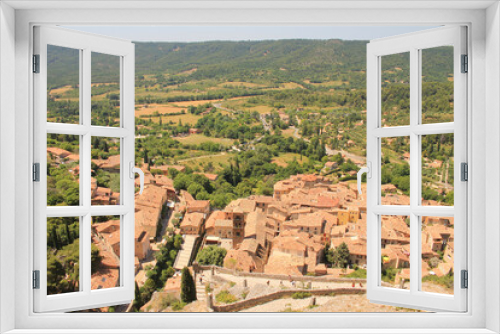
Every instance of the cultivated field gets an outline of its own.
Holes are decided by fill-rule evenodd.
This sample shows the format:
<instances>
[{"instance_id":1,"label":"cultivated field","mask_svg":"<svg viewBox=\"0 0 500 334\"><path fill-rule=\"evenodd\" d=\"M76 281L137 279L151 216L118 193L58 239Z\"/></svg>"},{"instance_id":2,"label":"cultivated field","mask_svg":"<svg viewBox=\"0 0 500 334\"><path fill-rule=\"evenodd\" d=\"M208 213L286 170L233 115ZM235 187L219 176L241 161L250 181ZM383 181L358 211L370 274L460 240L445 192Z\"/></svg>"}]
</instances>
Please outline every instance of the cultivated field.
<instances>
[{"instance_id":1,"label":"cultivated field","mask_svg":"<svg viewBox=\"0 0 500 334\"><path fill-rule=\"evenodd\" d=\"M184 144L196 144L196 145L200 144L204 142L211 142L221 144L226 146L230 146L232 145L234 141L232 139L208 137L201 134L193 134L195 135L191 135L184 137L175 137L175 139Z\"/></svg>"}]
</instances>

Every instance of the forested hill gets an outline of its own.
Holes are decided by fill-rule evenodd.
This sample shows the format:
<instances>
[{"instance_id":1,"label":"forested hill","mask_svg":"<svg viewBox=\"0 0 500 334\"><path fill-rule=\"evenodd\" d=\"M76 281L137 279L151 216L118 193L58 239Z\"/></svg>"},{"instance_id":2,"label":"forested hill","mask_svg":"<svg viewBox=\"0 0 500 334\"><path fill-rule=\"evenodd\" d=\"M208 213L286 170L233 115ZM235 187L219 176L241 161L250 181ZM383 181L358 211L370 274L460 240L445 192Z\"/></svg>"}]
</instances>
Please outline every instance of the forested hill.
<instances>
[{"instance_id":1,"label":"forested hill","mask_svg":"<svg viewBox=\"0 0 500 334\"><path fill-rule=\"evenodd\" d=\"M366 41L324 40L296 40L247 41L221 41L186 43L156 42L136 42L136 76L151 75L158 76L157 80L168 85L193 81L212 79L219 81L235 81L278 84L284 82L317 83L332 81L343 82L350 88L365 88L366 52ZM114 77L108 70L113 67L107 64L107 59L93 53L92 65L93 69L93 82L105 82L114 81ZM445 66L434 66L446 62L445 57L439 49L432 54L433 61L426 65L432 67L432 73L438 81L446 81L451 71ZM59 65L60 71L49 73L49 82L56 84L70 81L66 78L76 71L63 71ZM65 62L69 59L62 53L67 51L59 48L48 52L48 62ZM396 61L399 66L402 58L392 57L388 62Z\"/></svg>"},{"instance_id":2,"label":"forested hill","mask_svg":"<svg viewBox=\"0 0 500 334\"><path fill-rule=\"evenodd\" d=\"M189 80L197 80L210 78L217 79L225 79L229 81L267 81L279 82L302 81L306 78L312 82L335 80L348 81L354 86L364 84L364 76L366 53L365 48L367 41L319 40L276 40L272 41L248 41L234 42L222 41L191 43L136 43L136 74L162 73L175 74L195 69L189 76Z\"/></svg>"}]
</instances>

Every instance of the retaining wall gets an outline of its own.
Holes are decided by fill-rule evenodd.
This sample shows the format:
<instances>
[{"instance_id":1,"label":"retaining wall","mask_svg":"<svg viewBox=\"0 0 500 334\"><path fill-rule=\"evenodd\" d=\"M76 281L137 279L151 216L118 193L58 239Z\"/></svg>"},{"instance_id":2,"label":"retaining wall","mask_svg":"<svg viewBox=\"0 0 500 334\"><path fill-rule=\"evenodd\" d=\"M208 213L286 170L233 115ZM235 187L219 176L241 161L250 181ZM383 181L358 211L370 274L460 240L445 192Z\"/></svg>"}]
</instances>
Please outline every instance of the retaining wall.
<instances>
[{"instance_id":1,"label":"retaining wall","mask_svg":"<svg viewBox=\"0 0 500 334\"><path fill-rule=\"evenodd\" d=\"M211 308L216 312L236 312L252 307L269 302L273 300L284 298L290 298L293 294L297 292L304 293L309 293L313 296L317 296L335 294L365 294L367 289L351 288L337 288L335 289L314 289L310 290L298 289L290 289L279 291L269 294L241 301L226 305L212 305ZM209 298L213 298L211 295Z\"/></svg>"},{"instance_id":2,"label":"retaining wall","mask_svg":"<svg viewBox=\"0 0 500 334\"><path fill-rule=\"evenodd\" d=\"M260 273L255 273L241 272L234 270L229 269L216 266L197 265L201 270L209 270L214 267L215 272L218 273L228 274L241 277L257 277L271 279L276 279L286 281L291 279L295 281L301 281L324 282L347 282L366 283L366 279L358 278L334 278L330 276L308 276L306 275L302 276L270 274Z\"/></svg>"}]
</instances>

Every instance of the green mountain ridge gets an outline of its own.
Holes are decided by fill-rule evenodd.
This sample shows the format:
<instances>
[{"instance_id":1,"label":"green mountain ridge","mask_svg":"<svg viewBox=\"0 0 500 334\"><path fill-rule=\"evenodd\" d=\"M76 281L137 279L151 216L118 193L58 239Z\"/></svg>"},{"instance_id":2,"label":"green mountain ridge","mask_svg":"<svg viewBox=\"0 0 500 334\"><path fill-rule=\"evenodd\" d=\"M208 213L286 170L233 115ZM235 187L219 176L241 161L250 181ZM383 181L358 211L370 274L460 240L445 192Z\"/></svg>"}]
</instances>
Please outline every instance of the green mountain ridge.
<instances>
[{"instance_id":1,"label":"green mountain ridge","mask_svg":"<svg viewBox=\"0 0 500 334\"><path fill-rule=\"evenodd\" d=\"M221 81L241 81L261 83L303 82L307 80L314 82L337 81L348 82L350 87L358 89L365 87L366 55L366 45L369 41L327 40L298 40L237 41L222 41L183 43L165 42L144 42L136 43L136 76L153 75L160 76L160 81L172 84L210 79ZM93 53L93 82L108 82L117 76L108 62L110 57ZM434 51L430 50L433 61L428 64L438 81L445 81L451 72L447 66L435 66L446 62L445 53L440 49ZM49 48L48 59L49 64L55 61L74 67L75 59L73 50L62 48ZM56 84L70 81L68 76L74 76L77 71L61 71L49 73L49 82ZM393 58L383 66L396 67L404 56ZM182 72L193 70L197 70L187 74Z\"/></svg>"}]
</instances>

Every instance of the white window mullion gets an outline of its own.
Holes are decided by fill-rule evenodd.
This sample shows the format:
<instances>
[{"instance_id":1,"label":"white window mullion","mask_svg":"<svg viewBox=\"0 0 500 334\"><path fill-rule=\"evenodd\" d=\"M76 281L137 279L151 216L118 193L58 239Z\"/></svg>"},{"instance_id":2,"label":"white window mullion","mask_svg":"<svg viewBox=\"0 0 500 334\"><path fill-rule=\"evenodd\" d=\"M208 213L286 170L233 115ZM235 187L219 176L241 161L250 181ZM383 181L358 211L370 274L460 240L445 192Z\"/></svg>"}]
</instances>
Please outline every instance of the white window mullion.
<instances>
[{"instance_id":1,"label":"white window mullion","mask_svg":"<svg viewBox=\"0 0 500 334\"><path fill-rule=\"evenodd\" d=\"M412 131L417 134L422 135L442 134L453 133L455 128L454 122L448 122L450 123L445 123L421 124L417 125L412 128ZM421 114L421 108L419 108L419 115ZM421 116L418 118L421 119Z\"/></svg>"},{"instance_id":2,"label":"white window mullion","mask_svg":"<svg viewBox=\"0 0 500 334\"><path fill-rule=\"evenodd\" d=\"M122 241L121 246L121 265L122 271L120 279L123 287L129 288L129 293L133 296L134 292L135 270L133 261L124 261L124 259L134 258L135 250L134 239L135 229L135 225L134 221L135 217L135 189L134 176L131 172L131 168L135 165L135 120L134 115L135 111L134 84L130 85L124 84L127 82L135 83L135 55L133 51L125 56L121 57L121 80L122 80L120 97L121 121L122 128L126 133L122 140L122 171L122 183L121 200L124 205L126 212L121 218L122 223L121 234ZM132 114L132 117L127 116Z\"/></svg>"},{"instance_id":3,"label":"white window mullion","mask_svg":"<svg viewBox=\"0 0 500 334\"><path fill-rule=\"evenodd\" d=\"M373 135L380 138L383 137L397 137L408 136L411 132L411 127L409 126L397 126L393 127L381 127L374 129L373 130Z\"/></svg>"},{"instance_id":4,"label":"white window mullion","mask_svg":"<svg viewBox=\"0 0 500 334\"><path fill-rule=\"evenodd\" d=\"M134 46L131 42L90 34L86 34L60 28L35 27L35 53L40 54L40 73L34 74L35 135L34 156L35 162L39 161L43 172L47 163L47 133L74 135L79 136L79 158L80 206L55 206L47 207L47 178L45 172L40 173L40 182L34 184L35 224L34 270L40 270L40 289L34 289L34 312L58 311L62 312L128 303L134 298L134 182L128 175L129 168L125 161L134 161L134 62ZM53 45L80 50L79 88L79 124L47 123L47 45ZM79 217L79 282L78 291L48 295L47 288L47 217ZM126 128L117 128L98 126L92 126L91 93L92 88L91 67L91 57L93 51L101 51L129 60L121 65L121 71L129 73L125 79L122 72L120 82L122 99L127 102L127 109L120 114L123 124L131 124ZM91 272L92 216L122 215L120 266L120 285L111 289L92 290ZM120 170L121 186L120 197L129 199L115 206L91 206L91 142L92 136L120 138L122 162ZM123 217L128 217L124 223Z\"/></svg>"},{"instance_id":5,"label":"white window mullion","mask_svg":"<svg viewBox=\"0 0 500 334\"><path fill-rule=\"evenodd\" d=\"M90 132L91 120L91 50L87 48L82 50L82 64L80 77L82 82L81 93L81 121L85 129L85 133L83 134L80 149L81 153L80 160L80 169L81 167L80 178L81 204L86 212L81 221L80 232L81 230L80 245L80 281L83 287L79 290L89 295L91 291L91 224L92 220L90 215L91 195L91 136Z\"/></svg>"},{"instance_id":6,"label":"white window mullion","mask_svg":"<svg viewBox=\"0 0 500 334\"><path fill-rule=\"evenodd\" d=\"M380 82L381 78L380 70L381 68L381 62L380 57L373 56L371 50L371 45L367 44L367 105L368 109L374 112L367 112L367 162L372 164L372 169L371 178L367 178L367 192L366 196L367 208L367 235L373 237L367 238L367 254L375 254L367 257L367 295L369 299L378 300L378 288L380 284L381 263L380 258L380 216L372 209L380 205L380 139L374 134L379 126L379 112L381 104Z\"/></svg>"},{"instance_id":7,"label":"white window mullion","mask_svg":"<svg viewBox=\"0 0 500 334\"><path fill-rule=\"evenodd\" d=\"M461 55L466 52L465 27L452 26L433 29L422 32L386 38L370 42L367 49L367 160L372 166L372 178L367 180L367 233L368 253L367 296L372 302L430 310L465 311L467 291L460 286L460 270L466 269L466 183L460 181L460 163L466 161L466 98L467 94L465 74L461 73ZM422 270L421 249L421 221L424 216L445 217L454 217L455 259L453 267L454 275L454 294L450 295L421 291ZM454 67L454 122L429 124L421 124L421 50L451 45L456 49L453 57ZM455 206L421 205L422 161L421 136L426 135L450 134L454 134L455 153L454 157L455 165ZM395 215L410 216L410 289L385 288L380 285L380 215ZM381 71L380 56L410 52L410 124L405 126L381 128ZM380 155L380 137L410 136L410 205L398 207L380 205L380 181L381 172Z\"/></svg>"},{"instance_id":8,"label":"white window mullion","mask_svg":"<svg viewBox=\"0 0 500 334\"><path fill-rule=\"evenodd\" d=\"M420 181L421 177L420 150L420 137L413 131L419 123L420 95L420 78L419 51L414 48L410 50L410 127L412 131L410 134L410 206L412 210L410 217L410 292L413 294L418 291L418 284L421 264L419 260L420 246L418 242L420 233L419 229L418 218L413 211L420 203Z\"/></svg>"},{"instance_id":9,"label":"white window mullion","mask_svg":"<svg viewBox=\"0 0 500 334\"><path fill-rule=\"evenodd\" d=\"M467 203L467 189L468 185L471 181L472 174L470 168L468 172L469 178L468 182L461 181L461 163L468 163L467 148L467 96L467 74L461 72L461 62L457 61L454 65L454 98L455 120L454 153L454 193L455 215L454 236L455 238L454 267L456 278L460 277L460 270L467 270L467 206L460 203ZM467 53L467 44L465 43L467 31L465 27L461 27L460 31L455 41L454 56L456 60ZM455 279L454 284L455 297L466 300L467 296L467 289L462 289L460 279ZM473 63L469 60L469 72L471 72L471 64ZM469 280L472 279L473 273L469 273Z\"/></svg>"},{"instance_id":10,"label":"white window mullion","mask_svg":"<svg viewBox=\"0 0 500 334\"><path fill-rule=\"evenodd\" d=\"M80 290L86 294L90 294L91 290L91 225L91 218L90 214L86 214L81 220L80 231L81 231L80 242L80 281L82 285Z\"/></svg>"},{"instance_id":11,"label":"white window mullion","mask_svg":"<svg viewBox=\"0 0 500 334\"><path fill-rule=\"evenodd\" d=\"M34 209L33 223L34 231L34 240L38 241L45 237L45 243L39 242L35 244L33 250L34 270L40 270L40 289L34 293L34 307L41 307L44 300L47 289L47 280L42 278L42 274L46 276L47 268L47 249L46 245L47 225L46 217L47 199L47 175L44 171L43 167L47 165L47 158L46 154L47 150L46 120L47 110L47 82L46 77L34 75L33 82L36 88L34 91L34 105L40 109L35 109L33 126L35 130L33 148L33 163L40 163L40 181L33 184L33 188L34 198L33 197ZM46 73L47 69L47 46L42 35L38 30L35 30L34 49L34 53L40 55L40 73Z\"/></svg>"}]
</instances>

